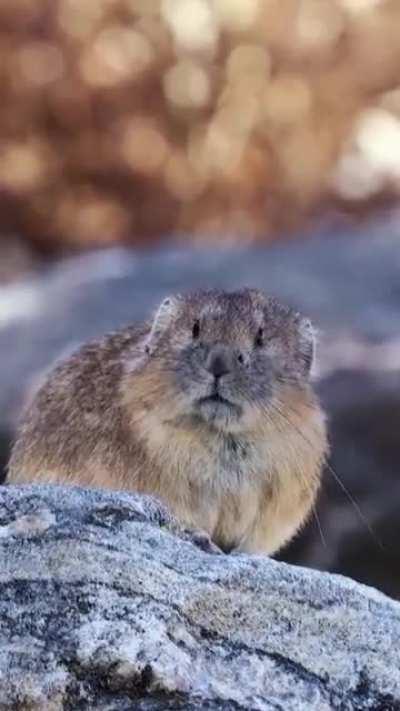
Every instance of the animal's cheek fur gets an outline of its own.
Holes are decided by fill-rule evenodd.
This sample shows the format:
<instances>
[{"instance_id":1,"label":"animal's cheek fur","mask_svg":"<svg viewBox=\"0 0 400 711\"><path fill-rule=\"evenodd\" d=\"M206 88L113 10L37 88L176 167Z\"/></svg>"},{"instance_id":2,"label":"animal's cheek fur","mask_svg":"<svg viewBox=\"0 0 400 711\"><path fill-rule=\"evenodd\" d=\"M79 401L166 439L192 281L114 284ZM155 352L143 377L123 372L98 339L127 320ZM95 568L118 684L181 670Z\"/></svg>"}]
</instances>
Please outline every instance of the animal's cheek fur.
<instances>
[{"instance_id":1,"label":"animal's cheek fur","mask_svg":"<svg viewBox=\"0 0 400 711\"><path fill-rule=\"evenodd\" d=\"M235 397L235 399L240 399L243 403L256 404L266 406L271 395L272 391L272 383L270 377L266 375L263 379L251 372L240 373L228 383Z\"/></svg>"}]
</instances>

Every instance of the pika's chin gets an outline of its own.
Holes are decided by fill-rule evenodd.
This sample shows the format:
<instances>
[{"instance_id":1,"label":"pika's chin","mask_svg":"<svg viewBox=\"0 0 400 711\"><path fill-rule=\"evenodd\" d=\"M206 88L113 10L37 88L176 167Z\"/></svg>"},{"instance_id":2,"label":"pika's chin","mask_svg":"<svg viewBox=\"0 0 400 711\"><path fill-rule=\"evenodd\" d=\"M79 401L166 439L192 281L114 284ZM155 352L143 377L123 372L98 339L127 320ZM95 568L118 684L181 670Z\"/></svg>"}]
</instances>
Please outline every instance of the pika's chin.
<instances>
[{"instance_id":1,"label":"pika's chin","mask_svg":"<svg viewBox=\"0 0 400 711\"><path fill-rule=\"evenodd\" d=\"M242 416L243 410L241 406L225 398L217 393L210 396L204 397L200 399L196 402L196 410L199 415L205 422L218 428L228 430L238 423Z\"/></svg>"}]
</instances>

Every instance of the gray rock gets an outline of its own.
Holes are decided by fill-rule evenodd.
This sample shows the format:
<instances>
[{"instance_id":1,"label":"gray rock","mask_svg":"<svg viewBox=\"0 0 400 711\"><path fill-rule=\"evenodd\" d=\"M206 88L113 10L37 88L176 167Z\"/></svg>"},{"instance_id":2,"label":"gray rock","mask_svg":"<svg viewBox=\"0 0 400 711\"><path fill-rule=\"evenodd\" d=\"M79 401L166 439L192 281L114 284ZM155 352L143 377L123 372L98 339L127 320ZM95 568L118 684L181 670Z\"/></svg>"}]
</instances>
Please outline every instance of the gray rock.
<instances>
[{"instance_id":1,"label":"gray rock","mask_svg":"<svg viewBox=\"0 0 400 711\"><path fill-rule=\"evenodd\" d=\"M366 709L385 711L400 709L400 605L374 590L344 578L294 567L259 556L220 554L206 538L183 531L154 499L121 493L45 487L2 487L0 495L0 711L114 710L196 709L315 711Z\"/></svg>"},{"instance_id":2,"label":"gray rock","mask_svg":"<svg viewBox=\"0 0 400 711\"><path fill-rule=\"evenodd\" d=\"M226 251L171 248L145 253L122 250L113 250L70 259L43 271L40 277L0 288L0 472L4 467L22 402L54 359L69 352L81 342L133 320L140 319L168 293L208 286L235 288L243 284L261 287L309 314L320 329L320 393L329 415L332 446L332 466L361 510L360 515L328 468L318 510L324 541L314 520L284 555L287 560L330 571L341 572L378 587L393 596L400 597L400 518L398 514L400 441L400 245L398 223L389 219L358 232L333 231L267 248L237 248Z\"/></svg>"}]
</instances>

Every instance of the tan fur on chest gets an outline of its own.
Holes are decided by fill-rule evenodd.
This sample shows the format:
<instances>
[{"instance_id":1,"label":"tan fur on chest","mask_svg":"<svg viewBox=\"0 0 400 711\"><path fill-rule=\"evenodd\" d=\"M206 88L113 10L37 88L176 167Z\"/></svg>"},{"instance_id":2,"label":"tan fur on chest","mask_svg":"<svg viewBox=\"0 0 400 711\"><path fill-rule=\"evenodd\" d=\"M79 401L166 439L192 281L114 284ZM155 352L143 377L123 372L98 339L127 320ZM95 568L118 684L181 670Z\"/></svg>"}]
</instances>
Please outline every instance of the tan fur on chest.
<instances>
[{"instance_id":1,"label":"tan fur on chest","mask_svg":"<svg viewBox=\"0 0 400 711\"><path fill-rule=\"evenodd\" d=\"M162 472L162 478L152 483L162 497L166 498L176 514L190 525L201 527L206 530L215 538L221 537L225 539L237 540L244 536L257 515L259 501L265 478L265 456L256 444L202 432L178 430L155 422L149 428L146 443L154 464L152 477L156 471ZM216 531L220 531L220 536L216 536Z\"/></svg>"},{"instance_id":2,"label":"tan fur on chest","mask_svg":"<svg viewBox=\"0 0 400 711\"><path fill-rule=\"evenodd\" d=\"M225 435L204 429L187 428L161 424L158 418L149 414L140 421L139 435L148 453L151 466L139 488L148 488L166 501L177 516L188 524L205 529L224 549L233 547L245 550L274 550L292 535L304 518L317 489L320 460L318 449L323 423L312 408L298 408L294 427L285 422L264 424L262 429L247 435Z\"/></svg>"}]
</instances>

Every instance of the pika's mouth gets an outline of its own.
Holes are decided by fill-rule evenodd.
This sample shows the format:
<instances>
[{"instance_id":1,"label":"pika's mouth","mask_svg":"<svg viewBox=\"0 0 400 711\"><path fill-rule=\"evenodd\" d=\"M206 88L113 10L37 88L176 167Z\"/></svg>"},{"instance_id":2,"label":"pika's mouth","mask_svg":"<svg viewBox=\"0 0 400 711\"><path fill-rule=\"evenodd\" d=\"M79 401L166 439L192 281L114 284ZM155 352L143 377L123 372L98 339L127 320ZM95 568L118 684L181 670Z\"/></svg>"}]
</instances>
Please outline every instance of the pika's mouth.
<instances>
[{"instance_id":1,"label":"pika's mouth","mask_svg":"<svg viewBox=\"0 0 400 711\"><path fill-rule=\"evenodd\" d=\"M199 400L199 405L207 403L222 404L230 407L234 407L234 404L230 401L222 396L217 392L209 396L204 397Z\"/></svg>"},{"instance_id":2,"label":"pika's mouth","mask_svg":"<svg viewBox=\"0 0 400 711\"><path fill-rule=\"evenodd\" d=\"M227 417L229 421L239 419L242 413L242 407L226 398L217 391L210 395L200 398L197 402L197 408L202 417L207 421L214 422L218 421L222 418L223 422Z\"/></svg>"}]
</instances>

